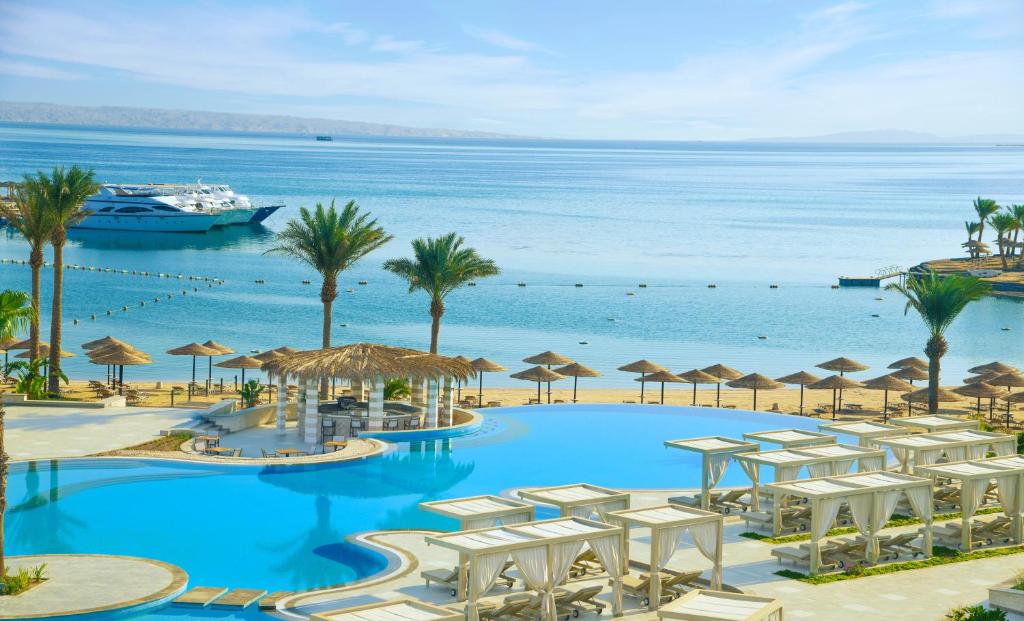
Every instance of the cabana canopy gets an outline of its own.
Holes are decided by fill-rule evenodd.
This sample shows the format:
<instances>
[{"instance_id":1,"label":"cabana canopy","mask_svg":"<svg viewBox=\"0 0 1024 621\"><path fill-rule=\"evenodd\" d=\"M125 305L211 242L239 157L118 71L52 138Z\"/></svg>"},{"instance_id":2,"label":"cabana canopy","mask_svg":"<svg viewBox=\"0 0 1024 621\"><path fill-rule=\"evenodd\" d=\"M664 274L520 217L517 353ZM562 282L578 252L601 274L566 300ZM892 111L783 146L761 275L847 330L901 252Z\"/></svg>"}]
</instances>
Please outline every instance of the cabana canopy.
<instances>
[{"instance_id":1,"label":"cabana canopy","mask_svg":"<svg viewBox=\"0 0 1024 621\"><path fill-rule=\"evenodd\" d=\"M855 422L839 422L822 424L818 425L820 431L836 434L848 435L856 437L860 446L873 448L878 445L873 441L879 438L907 435L909 431L908 429L886 424L868 421L859 421Z\"/></svg>"},{"instance_id":2,"label":"cabana canopy","mask_svg":"<svg viewBox=\"0 0 1024 621\"><path fill-rule=\"evenodd\" d=\"M321 612L311 615L311 621L458 621L462 619L463 615L450 609L432 605L410 598L397 598L391 600Z\"/></svg>"},{"instance_id":3,"label":"cabana canopy","mask_svg":"<svg viewBox=\"0 0 1024 621\"><path fill-rule=\"evenodd\" d=\"M798 429L781 429L768 431L743 433L744 439L757 442L776 444L784 448L793 448L836 443L837 439L834 435Z\"/></svg>"},{"instance_id":4,"label":"cabana canopy","mask_svg":"<svg viewBox=\"0 0 1024 621\"><path fill-rule=\"evenodd\" d=\"M700 503L701 509L707 510L710 505L709 491L721 480L725 473L729 460L739 453L756 451L760 449L759 444L718 436L664 441L664 446L672 448L676 448L698 453L702 456L702 467Z\"/></svg>"},{"instance_id":5,"label":"cabana canopy","mask_svg":"<svg viewBox=\"0 0 1024 621\"><path fill-rule=\"evenodd\" d=\"M459 530L471 530L496 526L499 522L504 525L509 525L532 521L536 518L534 505L515 500L492 495L477 496L426 502L418 504L421 510L445 516L459 521Z\"/></svg>"},{"instance_id":6,"label":"cabana canopy","mask_svg":"<svg viewBox=\"0 0 1024 621\"><path fill-rule=\"evenodd\" d=\"M714 563L710 582L713 589L720 589L722 581L722 553L724 534L724 517L717 513L674 505L662 505L648 508L616 511L609 514L609 522L624 524L627 528L634 527L650 528L651 532L650 547L650 566L652 574L665 568L681 542L683 534L688 531L700 553ZM661 580L650 580L649 610L657 610L660 600Z\"/></svg>"},{"instance_id":7,"label":"cabana canopy","mask_svg":"<svg viewBox=\"0 0 1024 621\"><path fill-rule=\"evenodd\" d=\"M510 556L522 574L528 586L540 593L544 621L558 621L553 592L556 586L564 581L572 564L585 544L589 544L613 579L614 593L613 609L617 615L621 612L621 576L625 564L623 556L623 527L579 518L559 518L516 525L428 536L425 542L453 550L469 560L469 591L467 601L467 621L479 621L478 598L491 588Z\"/></svg>"},{"instance_id":8,"label":"cabana canopy","mask_svg":"<svg viewBox=\"0 0 1024 621\"><path fill-rule=\"evenodd\" d=\"M984 499L990 481L995 480L1000 503L1006 516L1013 520L1013 540L1018 544L1022 543L1022 509L1024 477L1024 460L1019 456L1010 456L917 467L916 474L936 478L953 479L961 481L960 497L961 511L961 548L968 552L972 547L971 520Z\"/></svg>"},{"instance_id":9,"label":"cabana canopy","mask_svg":"<svg viewBox=\"0 0 1024 621\"><path fill-rule=\"evenodd\" d=\"M706 590L694 590L667 604L658 611L659 619L678 621L781 621L783 606L781 600L772 598L738 593Z\"/></svg>"},{"instance_id":10,"label":"cabana canopy","mask_svg":"<svg viewBox=\"0 0 1024 621\"><path fill-rule=\"evenodd\" d=\"M976 430L980 427L978 420L966 420L947 416L931 415L898 418L890 419L891 424L904 427L925 429L929 433L944 431L969 429Z\"/></svg>"},{"instance_id":11,"label":"cabana canopy","mask_svg":"<svg viewBox=\"0 0 1024 621\"><path fill-rule=\"evenodd\" d=\"M957 462L966 459L981 459L990 449L998 456L1005 456L1014 454L1016 450L1016 437L999 433L967 430L949 432L911 435L899 437L882 438L875 441L882 447L891 449L901 465L901 472L913 473L917 466L927 466L937 463L943 455L951 462Z\"/></svg>"},{"instance_id":12,"label":"cabana canopy","mask_svg":"<svg viewBox=\"0 0 1024 621\"><path fill-rule=\"evenodd\" d=\"M454 359L413 349L376 344L358 343L337 347L287 353L279 357L264 362L264 369L279 377L291 376L299 378L335 378L361 381L377 378L413 377L424 378L449 377L464 380L476 373L471 365Z\"/></svg>"},{"instance_id":13,"label":"cabana canopy","mask_svg":"<svg viewBox=\"0 0 1024 621\"><path fill-rule=\"evenodd\" d=\"M583 483L567 485L519 490L519 496L527 500L555 506L559 509L561 517L571 516L589 519L596 513L602 521L609 511L628 509L630 498L628 493Z\"/></svg>"},{"instance_id":14,"label":"cabana canopy","mask_svg":"<svg viewBox=\"0 0 1024 621\"><path fill-rule=\"evenodd\" d=\"M774 467L774 482L797 480L802 469L806 468L811 478L846 475L856 461L858 472L881 470L885 464L885 451L843 444L833 444L820 446L745 453L734 456L752 482L751 503L751 511L760 511L760 467L765 466Z\"/></svg>"},{"instance_id":15,"label":"cabana canopy","mask_svg":"<svg viewBox=\"0 0 1024 621\"><path fill-rule=\"evenodd\" d=\"M781 524L781 513L784 497L805 498L811 505L811 549L809 574L817 574L821 563L819 540L826 535L844 502L848 504L855 523L862 536L868 541L866 558L873 563L879 555L877 533L890 519L902 494L906 494L914 512L925 524L924 552L926 557L931 557L932 505L932 483L930 479L882 471L841 476L769 484L768 488L773 492L776 530Z\"/></svg>"}]
</instances>

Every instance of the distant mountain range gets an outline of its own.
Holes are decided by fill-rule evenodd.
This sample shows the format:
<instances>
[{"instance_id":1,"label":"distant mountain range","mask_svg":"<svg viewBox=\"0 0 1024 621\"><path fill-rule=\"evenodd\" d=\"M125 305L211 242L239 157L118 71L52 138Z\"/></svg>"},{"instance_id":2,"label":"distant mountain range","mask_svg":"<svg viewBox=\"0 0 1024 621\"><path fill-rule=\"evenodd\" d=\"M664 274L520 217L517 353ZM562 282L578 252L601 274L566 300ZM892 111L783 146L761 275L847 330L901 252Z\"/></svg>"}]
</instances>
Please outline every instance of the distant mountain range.
<instances>
[{"instance_id":1,"label":"distant mountain range","mask_svg":"<svg viewBox=\"0 0 1024 621\"><path fill-rule=\"evenodd\" d=\"M752 139L747 142L789 142L812 143L854 143L877 144L957 144L1024 145L1024 135L1016 134L968 135L964 136L944 137L929 133L890 129L882 130L845 132L805 137L784 137Z\"/></svg>"},{"instance_id":2,"label":"distant mountain range","mask_svg":"<svg viewBox=\"0 0 1024 621\"><path fill-rule=\"evenodd\" d=\"M317 118L307 118L277 115L247 114L161 109L121 107L95 107L73 106L44 103L0 102L0 122L10 122L111 127L273 133L320 135L468 138L511 138L506 134L431 128L417 128L395 125Z\"/></svg>"}]
</instances>

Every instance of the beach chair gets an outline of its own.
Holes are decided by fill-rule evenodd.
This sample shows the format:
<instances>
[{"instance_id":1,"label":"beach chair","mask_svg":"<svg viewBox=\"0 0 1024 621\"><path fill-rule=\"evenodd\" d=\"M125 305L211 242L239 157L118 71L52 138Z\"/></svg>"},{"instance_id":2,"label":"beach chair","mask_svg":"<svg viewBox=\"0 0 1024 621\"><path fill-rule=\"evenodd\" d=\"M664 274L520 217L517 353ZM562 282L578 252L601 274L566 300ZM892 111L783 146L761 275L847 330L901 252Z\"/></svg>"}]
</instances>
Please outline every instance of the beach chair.
<instances>
[{"instance_id":1,"label":"beach chair","mask_svg":"<svg viewBox=\"0 0 1024 621\"><path fill-rule=\"evenodd\" d=\"M603 590L602 585L592 585L572 591L561 588L555 590L556 598L561 594L566 593L562 598L567 607L573 608L573 616L578 616L580 612L591 611L600 614L607 605L596 598Z\"/></svg>"},{"instance_id":2,"label":"beach chair","mask_svg":"<svg viewBox=\"0 0 1024 621\"><path fill-rule=\"evenodd\" d=\"M459 567L449 569L434 569L421 571L420 576L424 579L426 587L430 587L431 583L442 585L450 588L450 593L453 597L457 595L457 589L459 574Z\"/></svg>"},{"instance_id":3,"label":"beach chair","mask_svg":"<svg viewBox=\"0 0 1024 621\"><path fill-rule=\"evenodd\" d=\"M788 546L773 548L770 552L771 555L777 558L779 566L785 560L792 562L795 566L809 566L810 562L810 548L809 544L804 544L799 547ZM822 562L819 568L827 570L835 568L836 564L833 560L827 559L825 555L827 551L836 545L832 542L823 542L819 547Z\"/></svg>"},{"instance_id":4,"label":"beach chair","mask_svg":"<svg viewBox=\"0 0 1024 621\"><path fill-rule=\"evenodd\" d=\"M672 594L672 598L678 597L695 588L694 582L702 576L702 571L689 571L669 575L667 578L663 577L661 587L663 598L666 593Z\"/></svg>"},{"instance_id":5,"label":"beach chair","mask_svg":"<svg viewBox=\"0 0 1024 621\"><path fill-rule=\"evenodd\" d=\"M579 614L576 608L573 607L571 600L576 592L558 589L553 592L554 602L557 616L566 620ZM520 619L534 620L539 621L542 619L542 601L540 597L530 597L518 615ZM524 601L517 598L511 601Z\"/></svg>"},{"instance_id":6,"label":"beach chair","mask_svg":"<svg viewBox=\"0 0 1024 621\"><path fill-rule=\"evenodd\" d=\"M922 552L918 546L911 545L918 539L919 535L915 532L905 533L879 540L879 544L880 552L888 557L892 560L896 560L901 554L908 554L915 557Z\"/></svg>"},{"instance_id":7,"label":"beach chair","mask_svg":"<svg viewBox=\"0 0 1024 621\"><path fill-rule=\"evenodd\" d=\"M492 608L484 606L479 609L479 618L483 621L496 621L508 619L523 619L523 610L531 604L531 598L527 598L511 599L507 598L501 605Z\"/></svg>"},{"instance_id":8,"label":"beach chair","mask_svg":"<svg viewBox=\"0 0 1024 621\"><path fill-rule=\"evenodd\" d=\"M624 595L641 599L645 605L649 605L650 574L642 574L638 576L630 575L626 575L622 577L622 586ZM612 587L613 581L609 580L608 584Z\"/></svg>"},{"instance_id":9,"label":"beach chair","mask_svg":"<svg viewBox=\"0 0 1024 621\"><path fill-rule=\"evenodd\" d=\"M581 577L591 573L596 574L604 573L605 569L596 554L592 549L587 549L577 556L569 570L569 577Z\"/></svg>"},{"instance_id":10,"label":"beach chair","mask_svg":"<svg viewBox=\"0 0 1024 621\"><path fill-rule=\"evenodd\" d=\"M861 538L853 538L834 541L831 545L821 551L821 555L823 564L834 564L840 569L845 569L852 566L865 563L867 541Z\"/></svg>"}]
</instances>

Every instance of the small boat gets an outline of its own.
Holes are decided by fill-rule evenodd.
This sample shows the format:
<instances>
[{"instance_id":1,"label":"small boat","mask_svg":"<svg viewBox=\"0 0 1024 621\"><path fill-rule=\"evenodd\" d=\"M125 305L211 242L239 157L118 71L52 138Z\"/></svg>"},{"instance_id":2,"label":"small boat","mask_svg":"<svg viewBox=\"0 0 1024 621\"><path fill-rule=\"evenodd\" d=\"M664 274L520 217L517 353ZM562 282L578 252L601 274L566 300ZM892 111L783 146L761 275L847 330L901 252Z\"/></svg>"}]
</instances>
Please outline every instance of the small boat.
<instances>
[{"instance_id":1,"label":"small boat","mask_svg":"<svg viewBox=\"0 0 1024 621\"><path fill-rule=\"evenodd\" d=\"M333 141L333 137L328 135L318 135L315 137L316 141Z\"/></svg>"}]
</instances>

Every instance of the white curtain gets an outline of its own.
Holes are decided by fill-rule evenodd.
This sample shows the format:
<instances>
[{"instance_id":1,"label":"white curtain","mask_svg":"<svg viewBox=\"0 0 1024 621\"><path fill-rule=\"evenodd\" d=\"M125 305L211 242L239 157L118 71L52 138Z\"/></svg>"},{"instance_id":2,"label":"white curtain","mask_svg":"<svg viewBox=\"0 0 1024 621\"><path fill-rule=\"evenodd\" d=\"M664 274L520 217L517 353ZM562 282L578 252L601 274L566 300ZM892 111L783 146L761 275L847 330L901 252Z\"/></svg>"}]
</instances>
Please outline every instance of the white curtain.
<instances>
[{"instance_id":1,"label":"white curtain","mask_svg":"<svg viewBox=\"0 0 1024 621\"><path fill-rule=\"evenodd\" d=\"M926 521L931 518L933 509L931 489L929 487L919 486L904 490L914 512L922 521Z\"/></svg>"},{"instance_id":2,"label":"white curtain","mask_svg":"<svg viewBox=\"0 0 1024 621\"><path fill-rule=\"evenodd\" d=\"M548 571L547 562L547 552L545 546L540 546L531 548L519 549L511 552L512 559L521 573L524 580L531 589L536 591L543 597L546 587Z\"/></svg>"},{"instance_id":3,"label":"white curtain","mask_svg":"<svg viewBox=\"0 0 1024 621\"><path fill-rule=\"evenodd\" d=\"M801 466L789 466L777 465L774 467L775 471L775 481L777 482L794 480L798 477Z\"/></svg>"},{"instance_id":4,"label":"white curtain","mask_svg":"<svg viewBox=\"0 0 1024 621\"><path fill-rule=\"evenodd\" d=\"M1003 442L993 443L993 450L996 456L1006 456L1014 454L1016 449L1016 444L1012 441L1008 442ZM987 449L989 447L983 447Z\"/></svg>"},{"instance_id":5,"label":"white curtain","mask_svg":"<svg viewBox=\"0 0 1024 621\"><path fill-rule=\"evenodd\" d=\"M870 519L872 508L873 498L873 494L857 494L849 497L847 501L850 508L854 523L862 536L867 537L871 534L871 526Z\"/></svg>"},{"instance_id":6,"label":"white curtain","mask_svg":"<svg viewBox=\"0 0 1024 621\"><path fill-rule=\"evenodd\" d=\"M863 472L876 471L884 469L885 463L885 456L880 456L878 457L866 457L858 459L858 471Z\"/></svg>"},{"instance_id":7,"label":"white curtain","mask_svg":"<svg viewBox=\"0 0 1024 621\"><path fill-rule=\"evenodd\" d=\"M832 474L834 476L840 476L848 473L853 465L855 460L849 459L851 460L844 460L838 461L833 463Z\"/></svg>"},{"instance_id":8,"label":"white curtain","mask_svg":"<svg viewBox=\"0 0 1024 621\"><path fill-rule=\"evenodd\" d=\"M908 469L909 449L897 447L892 447L891 449L894 455L899 463L901 467L901 471L906 472Z\"/></svg>"},{"instance_id":9,"label":"white curtain","mask_svg":"<svg viewBox=\"0 0 1024 621\"><path fill-rule=\"evenodd\" d=\"M833 464L830 462L820 462L818 463L812 463L807 465L807 468L810 478L819 478L833 475Z\"/></svg>"},{"instance_id":10,"label":"white curtain","mask_svg":"<svg viewBox=\"0 0 1024 621\"><path fill-rule=\"evenodd\" d=\"M875 529L876 531L884 528L887 523L891 518L897 506L902 493L900 490L884 492L881 497L880 509L877 516L878 520Z\"/></svg>"},{"instance_id":11,"label":"white curtain","mask_svg":"<svg viewBox=\"0 0 1024 621\"><path fill-rule=\"evenodd\" d=\"M715 453L710 456L709 463L709 470L707 474L708 480L708 487L712 489L722 478L727 468L731 455L730 453Z\"/></svg>"},{"instance_id":12,"label":"white curtain","mask_svg":"<svg viewBox=\"0 0 1024 621\"><path fill-rule=\"evenodd\" d=\"M547 608L548 618L553 621L557 618L553 592L555 587L566 580L572 564L581 552L586 542L582 541L571 541L553 545L553 565L550 569L550 577L544 597Z\"/></svg>"},{"instance_id":13,"label":"white curtain","mask_svg":"<svg viewBox=\"0 0 1024 621\"><path fill-rule=\"evenodd\" d=\"M620 501L603 503L595 506L595 509L601 521L607 522L607 516L609 512L614 511L623 510L628 508L628 500L622 500Z\"/></svg>"},{"instance_id":14,"label":"white curtain","mask_svg":"<svg viewBox=\"0 0 1024 621\"><path fill-rule=\"evenodd\" d=\"M997 490L999 501L1006 516L1013 518L1016 512L1018 475L1012 475L997 478Z\"/></svg>"},{"instance_id":15,"label":"white curtain","mask_svg":"<svg viewBox=\"0 0 1024 621\"><path fill-rule=\"evenodd\" d=\"M531 517L530 513L522 513L514 514L503 516L500 521L501 521L502 525L511 525L523 523L531 521Z\"/></svg>"},{"instance_id":16,"label":"white curtain","mask_svg":"<svg viewBox=\"0 0 1024 621\"><path fill-rule=\"evenodd\" d=\"M572 517L587 519L591 519L595 511L595 507L592 505L580 505L571 507L570 510Z\"/></svg>"},{"instance_id":17,"label":"white curtain","mask_svg":"<svg viewBox=\"0 0 1024 621\"><path fill-rule=\"evenodd\" d=\"M658 552L656 567L656 571L662 570L668 563L678 546L681 538L686 529L685 525L678 527L664 528L659 531Z\"/></svg>"},{"instance_id":18,"label":"white curtain","mask_svg":"<svg viewBox=\"0 0 1024 621\"><path fill-rule=\"evenodd\" d=\"M980 459L986 456L987 451L987 447L983 445L973 445L967 447L970 459Z\"/></svg>"},{"instance_id":19,"label":"white curtain","mask_svg":"<svg viewBox=\"0 0 1024 621\"><path fill-rule=\"evenodd\" d=\"M472 518L466 521L465 530L471 530L496 526L497 522L497 518Z\"/></svg>"},{"instance_id":20,"label":"white curtain","mask_svg":"<svg viewBox=\"0 0 1024 621\"><path fill-rule=\"evenodd\" d=\"M815 541L825 536L838 514L843 499L839 498L827 499L819 501L818 511L812 513L812 536ZM813 548L813 552L817 564L820 564L820 549L816 544Z\"/></svg>"},{"instance_id":21,"label":"white curtain","mask_svg":"<svg viewBox=\"0 0 1024 621\"><path fill-rule=\"evenodd\" d=\"M696 524L689 526L689 532L696 546L701 553L715 564L712 575L711 586L712 589L720 589L722 577L720 564L716 558L716 553L718 549L719 537L719 526L717 522L708 522L706 523Z\"/></svg>"},{"instance_id":22,"label":"white curtain","mask_svg":"<svg viewBox=\"0 0 1024 621\"><path fill-rule=\"evenodd\" d=\"M737 460L746 474L750 479L752 483L750 495L751 495L751 510L760 510L760 501L758 492L759 472L759 465L745 460Z\"/></svg>"},{"instance_id":23,"label":"white curtain","mask_svg":"<svg viewBox=\"0 0 1024 621\"><path fill-rule=\"evenodd\" d=\"M622 615L622 580L623 568L622 547L618 536L596 538L588 541L589 545L594 551L612 579L613 593L612 611L615 616Z\"/></svg>"},{"instance_id":24,"label":"white curtain","mask_svg":"<svg viewBox=\"0 0 1024 621\"><path fill-rule=\"evenodd\" d=\"M975 513L983 498L990 482L986 479L968 480L962 482L960 496L963 517L969 520Z\"/></svg>"},{"instance_id":25,"label":"white curtain","mask_svg":"<svg viewBox=\"0 0 1024 621\"><path fill-rule=\"evenodd\" d=\"M508 553L501 553L481 555L477 557L469 576L471 592L477 596L469 600L467 610L470 621L475 621L479 619L479 614L477 604L477 598L486 594L494 585L508 557Z\"/></svg>"},{"instance_id":26,"label":"white curtain","mask_svg":"<svg viewBox=\"0 0 1024 621\"><path fill-rule=\"evenodd\" d=\"M950 462L958 462L966 459L967 447L963 446L957 446L955 447L949 447L945 449L946 456Z\"/></svg>"},{"instance_id":27,"label":"white curtain","mask_svg":"<svg viewBox=\"0 0 1024 621\"><path fill-rule=\"evenodd\" d=\"M929 450L920 450L916 451L915 459L915 465L926 466L936 464L942 453L942 449L931 449Z\"/></svg>"}]
</instances>

